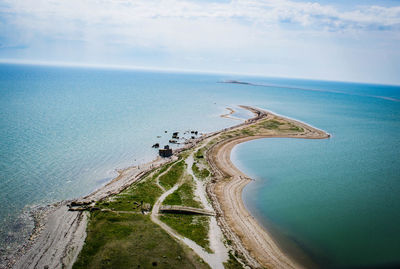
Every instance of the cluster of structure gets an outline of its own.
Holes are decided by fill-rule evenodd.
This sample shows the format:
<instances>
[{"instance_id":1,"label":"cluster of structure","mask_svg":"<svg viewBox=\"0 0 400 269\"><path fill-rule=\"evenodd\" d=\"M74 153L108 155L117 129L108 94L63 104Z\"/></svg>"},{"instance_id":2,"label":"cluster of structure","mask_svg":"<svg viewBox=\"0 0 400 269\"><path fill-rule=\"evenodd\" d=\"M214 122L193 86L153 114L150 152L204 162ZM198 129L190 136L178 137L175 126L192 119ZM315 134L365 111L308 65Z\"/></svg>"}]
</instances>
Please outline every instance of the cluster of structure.
<instances>
[{"instance_id":1,"label":"cluster of structure","mask_svg":"<svg viewBox=\"0 0 400 269\"><path fill-rule=\"evenodd\" d=\"M190 139L196 139L196 138L199 134L199 132L197 131L185 131L183 137L179 137L179 132L174 132L172 133L172 137L169 141L170 144L180 144L179 139L184 139L186 143L189 138L184 136L190 134ZM163 148L159 149L159 155L162 157L168 157L172 156L173 151L172 150L169 146L170 145L167 145ZM160 144L158 143L156 143L152 145L152 148L156 148L156 149L160 148ZM161 136L157 136L157 138L161 138ZM165 131L166 134L169 131Z\"/></svg>"}]
</instances>

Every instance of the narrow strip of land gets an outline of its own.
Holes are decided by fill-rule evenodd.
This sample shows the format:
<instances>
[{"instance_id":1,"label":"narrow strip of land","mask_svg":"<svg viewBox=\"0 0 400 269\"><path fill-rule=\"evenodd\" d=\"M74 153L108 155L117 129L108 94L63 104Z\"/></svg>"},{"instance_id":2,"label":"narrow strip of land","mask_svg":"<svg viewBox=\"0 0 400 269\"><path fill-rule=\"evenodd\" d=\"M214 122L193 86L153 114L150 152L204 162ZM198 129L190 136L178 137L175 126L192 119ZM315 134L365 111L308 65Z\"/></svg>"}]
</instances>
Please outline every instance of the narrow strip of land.
<instances>
[{"instance_id":1,"label":"narrow strip of land","mask_svg":"<svg viewBox=\"0 0 400 269\"><path fill-rule=\"evenodd\" d=\"M103 187L74 203L84 210L90 210L90 213L84 211L68 211L67 202L60 203L48 216L45 227L32 246L16 264L15 268L71 268L81 250L86 235L87 215L90 214L92 228L98 228L98 233L106 232L102 227L113 229L103 219L108 219L129 225L132 229L141 225L153 225L153 233L143 234L151 239L153 234L166 231L171 236L192 249L200 257L213 268L223 268L226 263L236 263L254 268L264 267L271 268L301 268L301 266L289 258L277 245L269 234L245 208L242 199L242 190L251 180L233 165L230 159L231 150L237 144L255 139L275 137L319 139L328 138L329 134L298 121L280 116L257 108L241 106L255 114L255 117L233 127L192 139L183 147L175 151L170 159L158 159L150 163L121 170L118 177ZM194 192L190 192L191 202L187 204L168 204L189 207L198 206L206 211L215 213L215 217L202 217L210 219L208 232L203 225L200 230L205 234L206 243L187 233L195 242L183 236L177 232L181 226L170 226L160 220L160 209L167 197L185 186L187 190L193 188L195 185ZM113 249L113 242L109 241L103 243L95 241L97 234L88 230L85 247L88 243L99 247L98 256L92 262L93 267L100 259L101 247ZM137 209L134 205L142 205L142 209L153 206L150 217ZM165 238L166 242L175 249L179 249L175 240ZM187 250L189 259L182 259L182 262L198 264ZM90 246L83 249L84 257L91 259ZM154 248L144 246L145 250L154 252ZM175 264L175 260L166 257L171 264ZM210 253L205 250L209 247L215 253ZM226 239L226 246L223 242L223 234ZM168 252L164 249L158 249L159 252ZM80 258L81 267L83 263L84 258ZM115 262L115 258L105 262ZM187 167L183 173L184 163ZM189 199L183 195L179 198ZM108 214L114 214L111 218Z\"/></svg>"},{"instance_id":2,"label":"narrow strip of land","mask_svg":"<svg viewBox=\"0 0 400 269\"><path fill-rule=\"evenodd\" d=\"M305 138L312 139L317 139L328 138L329 134L300 122L275 115L269 112L252 108L250 110L257 114L258 118L255 123L242 128L241 132L231 132L231 135L216 141L216 143L207 151L207 159L215 178L209 189L212 198L220 216L221 222L225 229L225 234L233 240L237 248L250 265L254 267L281 268L301 268L301 266L289 258L276 244L272 238L246 209L242 200L242 189L252 180L233 165L230 159L231 151L233 147L240 143L255 139L273 137Z\"/></svg>"}]
</instances>

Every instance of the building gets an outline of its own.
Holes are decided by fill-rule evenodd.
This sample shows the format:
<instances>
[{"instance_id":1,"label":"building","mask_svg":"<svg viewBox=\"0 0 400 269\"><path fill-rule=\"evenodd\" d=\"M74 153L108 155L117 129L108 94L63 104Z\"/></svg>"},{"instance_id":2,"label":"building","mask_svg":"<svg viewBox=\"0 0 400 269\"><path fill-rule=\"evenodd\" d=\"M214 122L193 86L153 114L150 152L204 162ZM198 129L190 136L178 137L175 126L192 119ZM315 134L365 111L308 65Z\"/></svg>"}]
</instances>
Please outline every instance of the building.
<instances>
[{"instance_id":1,"label":"building","mask_svg":"<svg viewBox=\"0 0 400 269\"><path fill-rule=\"evenodd\" d=\"M165 147L164 145L164 149L159 149L159 155L162 157L168 157L172 156L172 148L171 150L167 144Z\"/></svg>"}]
</instances>

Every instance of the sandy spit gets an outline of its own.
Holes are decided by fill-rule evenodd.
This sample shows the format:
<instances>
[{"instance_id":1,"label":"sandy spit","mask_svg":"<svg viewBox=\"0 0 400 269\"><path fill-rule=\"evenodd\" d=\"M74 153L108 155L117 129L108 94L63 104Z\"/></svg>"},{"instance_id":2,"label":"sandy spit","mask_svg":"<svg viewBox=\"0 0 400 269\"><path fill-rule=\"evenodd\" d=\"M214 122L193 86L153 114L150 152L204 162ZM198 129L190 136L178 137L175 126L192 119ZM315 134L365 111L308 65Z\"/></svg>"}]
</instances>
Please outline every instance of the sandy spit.
<instances>
[{"instance_id":1,"label":"sandy spit","mask_svg":"<svg viewBox=\"0 0 400 269\"><path fill-rule=\"evenodd\" d=\"M251 181L251 180L234 166L230 160L230 152L235 145L253 139L263 138L266 136L254 136L228 140L224 140L214 145L209 150L206 157L211 167L214 178L206 187L207 194L212 201L212 205L217 214L217 222L226 238L231 240L235 251L243 257L247 265L254 268L262 267L281 268L297 268L301 267L289 259L276 245L272 239L244 207L241 197L242 188ZM57 203L49 206L49 212L39 225L40 229L31 240L29 248L17 254L18 260L10 268L71 268L83 246L86 237L87 213L83 212L68 211L68 205L72 200ZM174 151L174 157L164 159L160 158L143 165L130 167L119 171L119 176L104 186L84 197L74 200L84 202L98 201L120 192L141 179L155 168L159 167L170 161L177 159L177 154L187 149L193 148L206 139L216 137L228 131L240 129L272 115L276 117L285 118L275 115L270 112L250 107L242 106L242 108L252 111L255 117L235 126L211 133L189 141L181 148ZM289 136L284 137L309 138L325 138L330 136L324 132L297 121L284 118L306 129L305 135ZM281 136L267 136L271 137L283 137Z\"/></svg>"},{"instance_id":2,"label":"sandy spit","mask_svg":"<svg viewBox=\"0 0 400 269\"><path fill-rule=\"evenodd\" d=\"M297 125L302 127L305 131L301 134L293 135L279 135L257 136L240 137L224 140L216 144L209 149L207 153L207 159L214 176L214 180L208 186L207 190L209 197L213 200L213 205L217 213L219 224L222 228L226 237L232 241L235 249L245 260L248 266L254 268L302 268L302 266L289 258L276 244L270 235L245 208L242 198L242 190L252 180L234 166L230 159L231 152L232 148L238 144L251 140L272 137L304 138L311 139L319 139L328 138L329 134L301 122L275 115L270 112L254 108L244 107L258 115L258 119L252 121L254 122L265 118L272 117L284 119Z\"/></svg>"}]
</instances>

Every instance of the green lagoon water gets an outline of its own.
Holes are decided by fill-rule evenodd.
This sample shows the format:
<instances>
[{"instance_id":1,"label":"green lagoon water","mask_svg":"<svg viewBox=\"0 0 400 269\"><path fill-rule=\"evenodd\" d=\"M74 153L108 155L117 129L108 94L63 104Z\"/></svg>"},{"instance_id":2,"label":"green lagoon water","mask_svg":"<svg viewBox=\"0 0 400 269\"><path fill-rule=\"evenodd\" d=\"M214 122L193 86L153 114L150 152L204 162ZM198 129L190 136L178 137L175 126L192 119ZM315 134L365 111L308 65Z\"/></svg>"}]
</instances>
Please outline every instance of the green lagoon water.
<instances>
[{"instance_id":1,"label":"green lagoon water","mask_svg":"<svg viewBox=\"0 0 400 269\"><path fill-rule=\"evenodd\" d=\"M236 107L240 104L258 106L311 124L332 134L330 140L264 139L245 143L235 147L232 158L237 166L256 180L246 187L243 195L246 205L262 224L272 231L278 242L294 256L300 257L291 247L299 249L323 268L356 268L400 265L400 87L349 83L220 75L165 73L142 71L12 65L2 64L0 71L0 256L9 254L26 239L32 226L28 211L33 207L86 194L101 186L115 176L115 169L152 160L158 152L150 147L154 142L167 143L172 131L198 130L202 132L211 132L238 123L221 117L227 107ZM230 79L247 81L270 87L219 83ZM248 112L238 109L236 116L243 118L250 117Z\"/></svg>"}]
</instances>

